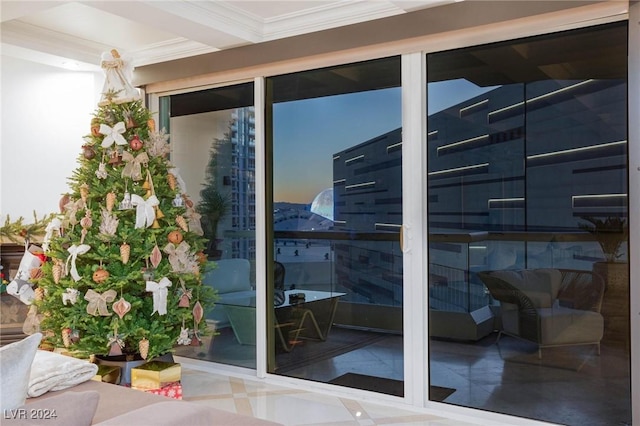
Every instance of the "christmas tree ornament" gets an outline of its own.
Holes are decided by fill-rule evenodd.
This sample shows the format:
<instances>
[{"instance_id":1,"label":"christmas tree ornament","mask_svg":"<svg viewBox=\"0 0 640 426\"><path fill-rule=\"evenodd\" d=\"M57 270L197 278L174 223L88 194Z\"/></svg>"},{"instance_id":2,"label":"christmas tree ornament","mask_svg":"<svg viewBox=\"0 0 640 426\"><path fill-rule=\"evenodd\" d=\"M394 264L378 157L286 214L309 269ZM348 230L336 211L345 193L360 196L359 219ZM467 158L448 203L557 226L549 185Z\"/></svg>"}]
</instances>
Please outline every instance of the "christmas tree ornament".
<instances>
[{"instance_id":1,"label":"christmas tree ornament","mask_svg":"<svg viewBox=\"0 0 640 426\"><path fill-rule=\"evenodd\" d=\"M150 261L153 267L153 268L157 268L160 263L162 259L162 254L159 248L156 244L152 250L150 257Z\"/></svg>"},{"instance_id":2,"label":"christmas tree ornament","mask_svg":"<svg viewBox=\"0 0 640 426\"><path fill-rule=\"evenodd\" d=\"M176 218L176 223L184 232L188 232L189 230L188 225L185 218L183 216L179 215Z\"/></svg>"},{"instance_id":3,"label":"christmas tree ornament","mask_svg":"<svg viewBox=\"0 0 640 426\"><path fill-rule=\"evenodd\" d=\"M108 175L108 173L106 170L106 165L103 160L99 165L98 168L95 173L97 178L103 180L101 179L106 179Z\"/></svg>"},{"instance_id":4,"label":"christmas tree ornament","mask_svg":"<svg viewBox=\"0 0 640 426\"><path fill-rule=\"evenodd\" d=\"M109 348L109 356L119 356L123 355L122 350L125 346L122 334L118 334L118 330L117 325L115 325L112 333L108 333L107 340L108 341L107 345Z\"/></svg>"},{"instance_id":5,"label":"christmas tree ornament","mask_svg":"<svg viewBox=\"0 0 640 426\"><path fill-rule=\"evenodd\" d=\"M131 153L124 151L122 157L123 162L125 162L125 166L122 171L121 176L124 178L130 178L134 181L142 180L142 165L147 166L148 162L148 155L144 152L140 153L136 158Z\"/></svg>"},{"instance_id":6,"label":"christmas tree ornament","mask_svg":"<svg viewBox=\"0 0 640 426\"><path fill-rule=\"evenodd\" d=\"M126 243L121 244L120 248L120 252L121 260L123 264L127 264L129 262L130 254L130 245L125 242Z\"/></svg>"},{"instance_id":7,"label":"christmas tree ornament","mask_svg":"<svg viewBox=\"0 0 640 426\"><path fill-rule=\"evenodd\" d=\"M99 132L100 126L100 120L97 118L93 118L91 121L90 132L91 130L91 135L95 137L99 137L100 135L100 130Z\"/></svg>"},{"instance_id":8,"label":"christmas tree ornament","mask_svg":"<svg viewBox=\"0 0 640 426\"><path fill-rule=\"evenodd\" d=\"M133 115L131 111L127 109L123 110L123 115L125 119L125 125L127 129L130 129L138 126L134 119Z\"/></svg>"},{"instance_id":9,"label":"christmas tree ornament","mask_svg":"<svg viewBox=\"0 0 640 426\"><path fill-rule=\"evenodd\" d=\"M38 268L32 268L29 272L29 277L30 281L38 280L38 279L42 278L43 274L42 270L39 266Z\"/></svg>"},{"instance_id":10,"label":"christmas tree ornament","mask_svg":"<svg viewBox=\"0 0 640 426\"><path fill-rule=\"evenodd\" d=\"M94 150L93 146L89 145L84 145L82 146L83 150L83 154L84 158L90 160L94 158L96 154L95 150Z\"/></svg>"},{"instance_id":11,"label":"christmas tree ornament","mask_svg":"<svg viewBox=\"0 0 640 426\"><path fill-rule=\"evenodd\" d=\"M112 212L113 208L115 205L117 198L116 194L113 192L108 192L106 196L106 208L108 212Z\"/></svg>"},{"instance_id":12,"label":"christmas tree ornament","mask_svg":"<svg viewBox=\"0 0 640 426\"><path fill-rule=\"evenodd\" d=\"M172 284L170 280L166 277L163 277L159 282L149 281L146 282L146 291L152 293L153 297L153 310L152 314L157 312L160 315L167 315L167 303L168 289Z\"/></svg>"},{"instance_id":13,"label":"christmas tree ornament","mask_svg":"<svg viewBox=\"0 0 640 426\"><path fill-rule=\"evenodd\" d=\"M45 227L45 234L43 238L43 242L42 247L45 252L48 252L48 247L52 237L56 233L61 236L62 234L62 221L58 217L54 217Z\"/></svg>"},{"instance_id":14,"label":"christmas tree ornament","mask_svg":"<svg viewBox=\"0 0 640 426\"><path fill-rule=\"evenodd\" d=\"M168 172L167 179L170 188L174 191L177 187L177 182L176 178L173 174L169 173Z\"/></svg>"},{"instance_id":15,"label":"christmas tree ornament","mask_svg":"<svg viewBox=\"0 0 640 426\"><path fill-rule=\"evenodd\" d=\"M177 193L172 201L172 205L175 207L183 207L184 203L183 199L181 195L182 194Z\"/></svg>"},{"instance_id":16,"label":"christmas tree ornament","mask_svg":"<svg viewBox=\"0 0 640 426\"><path fill-rule=\"evenodd\" d=\"M86 308L86 312L90 315L95 316L111 316L112 314L108 311L107 307L107 303L112 303L117 295L116 291L112 289L108 290L101 294L91 289L89 289L85 294L84 298L88 303Z\"/></svg>"},{"instance_id":17,"label":"christmas tree ornament","mask_svg":"<svg viewBox=\"0 0 640 426\"><path fill-rule=\"evenodd\" d=\"M67 259L65 269L68 270L72 277L77 283L81 278L77 270L76 261L78 256L86 253L90 250L91 246L83 244L81 244L78 246L74 244L67 249L70 254ZM67 268L70 263L71 265L71 269Z\"/></svg>"},{"instance_id":18,"label":"christmas tree ornament","mask_svg":"<svg viewBox=\"0 0 640 426\"><path fill-rule=\"evenodd\" d=\"M40 287L38 287L34 289L34 300L37 301L41 301L43 300L45 296L45 292L44 288Z\"/></svg>"},{"instance_id":19,"label":"christmas tree ornament","mask_svg":"<svg viewBox=\"0 0 640 426\"><path fill-rule=\"evenodd\" d=\"M115 150L111 150L110 155L109 153L110 160L109 158L108 164L112 165L114 168L118 166L119 166L122 161L122 157L121 153L122 152L117 149Z\"/></svg>"},{"instance_id":20,"label":"christmas tree ornament","mask_svg":"<svg viewBox=\"0 0 640 426\"><path fill-rule=\"evenodd\" d=\"M163 248L164 252L168 254L168 261L172 267L172 271L177 273L192 272L192 266L189 254L190 247L189 244L184 241L182 241L178 246L170 242Z\"/></svg>"},{"instance_id":21,"label":"christmas tree ornament","mask_svg":"<svg viewBox=\"0 0 640 426\"><path fill-rule=\"evenodd\" d=\"M66 206L71 202L71 198L69 194L63 194L59 201L59 210L61 214L64 214L66 210Z\"/></svg>"},{"instance_id":22,"label":"christmas tree ornament","mask_svg":"<svg viewBox=\"0 0 640 426\"><path fill-rule=\"evenodd\" d=\"M151 118L147 120L147 125L149 129L149 132L155 132L155 120L152 118Z\"/></svg>"},{"instance_id":23,"label":"christmas tree ornament","mask_svg":"<svg viewBox=\"0 0 640 426\"><path fill-rule=\"evenodd\" d=\"M63 268L62 264L58 261L56 261L56 262L52 267L52 273L53 279L55 284L59 284L61 278L63 273Z\"/></svg>"},{"instance_id":24,"label":"christmas tree ornament","mask_svg":"<svg viewBox=\"0 0 640 426\"><path fill-rule=\"evenodd\" d=\"M72 288L66 288L65 292L61 295L62 299L62 303L66 306L68 302L72 305L74 305L77 301L77 299L80 293L79 290Z\"/></svg>"},{"instance_id":25,"label":"christmas tree ornament","mask_svg":"<svg viewBox=\"0 0 640 426\"><path fill-rule=\"evenodd\" d=\"M167 237L169 242L175 245L176 245L180 244L183 240L184 238L182 233L178 230L174 230L169 233Z\"/></svg>"},{"instance_id":26,"label":"christmas tree ornament","mask_svg":"<svg viewBox=\"0 0 640 426\"><path fill-rule=\"evenodd\" d=\"M138 135L134 135L132 139L129 141L129 145L132 150L137 151L138 151L143 148L143 142L140 140Z\"/></svg>"},{"instance_id":27,"label":"christmas tree ornament","mask_svg":"<svg viewBox=\"0 0 640 426\"><path fill-rule=\"evenodd\" d=\"M112 308L113 312L115 312L119 317L121 320L131 309L132 305L122 297L119 300L113 303Z\"/></svg>"},{"instance_id":28,"label":"christmas tree ornament","mask_svg":"<svg viewBox=\"0 0 640 426\"><path fill-rule=\"evenodd\" d=\"M72 332L71 328L63 328L61 332L62 336L63 343L66 349L67 348L71 345L71 336Z\"/></svg>"},{"instance_id":29,"label":"christmas tree ornament","mask_svg":"<svg viewBox=\"0 0 640 426\"><path fill-rule=\"evenodd\" d=\"M189 229L193 233L200 236L204 236L204 232L202 228L201 219L201 215L195 211L192 207L188 207L185 215L188 220Z\"/></svg>"},{"instance_id":30,"label":"christmas tree ornament","mask_svg":"<svg viewBox=\"0 0 640 426\"><path fill-rule=\"evenodd\" d=\"M190 301L192 297L192 290L186 288L184 281L181 277L180 282L181 286L178 290L178 294L179 300L178 306L188 308L190 305Z\"/></svg>"},{"instance_id":31,"label":"christmas tree ornament","mask_svg":"<svg viewBox=\"0 0 640 426\"><path fill-rule=\"evenodd\" d=\"M105 237L111 237L115 235L118 227L119 221L116 216L105 209L102 209L101 215L102 219L99 229L100 234Z\"/></svg>"},{"instance_id":32,"label":"christmas tree ornament","mask_svg":"<svg viewBox=\"0 0 640 426\"><path fill-rule=\"evenodd\" d=\"M197 326L201 321L204 315L204 310L200 302L201 301L197 301L194 306L194 307L192 311L195 325Z\"/></svg>"},{"instance_id":33,"label":"christmas tree ornament","mask_svg":"<svg viewBox=\"0 0 640 426\"><path fill-rule=\"evenodd\" d=\"M148 339L144 338L139 341L138 346L138 350L140 355L142 359L147 359L150 344Z\"/></svg>"},{"instance_id":34,"label":"christmas tree ornament","mask_svg":"<svg viewBox=\"0 0 640 426\"><path fill-rule=\"evenodd\" d=\"M80 220L80 224L82 228L87 229L89 229L92 225L91 210L87 209L86 208L84 217Z\"/></svg>"},{"instance_id":35,"label":"christmas tree ornament","mask_svg":"<svg viewBox=\"0 0 640 426\"><path fill-rule=\"evenodd\" d=\"M140 228L150 227L154 222L156 218L155 212L155 208L159 203L159 202L155 195L152 195L146 200L136 194L131 194L131 202L132 206L136 207L136 211L135 228L139 229Z\"/></svg>"},{"instance_id":36,"label":"christmas tree ornament","mask_svg":"<svg viewBox=\"0 0 640 426\"><path fill-rule=\"evenodd\" d=\"M191 339L189 337L189 330L183 326L181 330L180 334L177 340L177 344L179 345L183 345L187 346L191 343Z\"/></svg>"},{"instance_id":37,"label":"christmas tree ornament","mask_svg":"<svg viewBox=\"0 0 640 426\"><path fill-rule=\"evenodd\" d=\"M80 186L79 190L81 197L81 199L85 204L86 205L89 193L89 185L85 183L84 183Z\"/></svg>"},{"instance_id":38,"label":"christmas tree ornament","mask_svg":"<svg viewBox=\"0 0 640 426\"><path fill-rule=\"evenodd\" d=\"M108 279L110 275L109 271L101 267L95 270L92 277L92 278L95 283L100 284L104 282Z\"/></svg>"},{"instance_id":39,"label":"christmas tree ornament","mask_svg":"<svg viewBox=\"0 0 640 426\"><path fill-rule=\"evenodd\" d=\"M132 69L127 65L131 62L123 60L116 48L102 54L101 66L105 74L105 82L103 86L101 101L97 105L104 107L112 103L117 104L122 104L135 101L141 98L140 94L130 83L131 79Z\"/></svg>"},{"instance_id":40,"label":"christmas tree ornament","mask_svg":"<svg viewBox=\"0 0 640 426\"><path fill-rule=\"evenodd\" d=\"M130 192L125 191L123 198L123 199L119 204L119 210L126 210L133 209L134 207L132 203L131 196Z\"/></svg>"},{"instance_id":41,"label":"christmas tree ornament","mask_svg":"<svg viewBox=\"0 0 640 426\"><path fill-rule=\"evenodd\" d=\"M99 130L100 134L105 136L101 144L102 148L109 148L113 145L118 146L124 146L128 144L123 135L126 130L124 122L121 121L112 127L105 124L101 124Z\"/></svg>"},{"instance_id":42,"label":"christmas tree ornament","mask_svg":"<svg viewBox=\"0 0 640 426\"><path fill-rule=\"evenodd\" d=\"M150 131L149 135L149 139L146 143L146 150L151 156L156 157L164 158L169 153L171 148L168 142L169 135L165 133L164 129L159 132L154 131Z\"/></svg>"}]
</instances>

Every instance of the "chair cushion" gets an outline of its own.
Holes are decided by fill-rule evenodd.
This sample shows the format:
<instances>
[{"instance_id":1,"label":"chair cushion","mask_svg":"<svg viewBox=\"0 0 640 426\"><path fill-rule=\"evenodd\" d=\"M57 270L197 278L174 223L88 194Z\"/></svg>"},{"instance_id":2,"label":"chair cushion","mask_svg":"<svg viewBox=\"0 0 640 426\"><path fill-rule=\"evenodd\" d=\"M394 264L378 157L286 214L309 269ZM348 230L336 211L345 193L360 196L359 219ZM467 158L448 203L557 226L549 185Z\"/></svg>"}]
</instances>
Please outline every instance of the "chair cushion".
<instances>
[{"instance_id":1,"label":"chair cushion","mask_svg":"<svg viewBox=\"0 0 640 426\"><path fill-rule=\"evenodd\" d=\"M538 309L540 317L541 325L541 340L540 344L545 345L575 344L584 343L597 343L603 338L604 320L602 315L597 312L574 309L558 306L551 308Z\"/></svg>"},{"instance_id":2,"label":"chair cushion","mask_svg":"<svg viewBox=\"0 0 640 426\"><path fill-rule=\"evenodd\" d=\"M532 302L536 308L549 308L553 305L559 290L562 276L560 271L556 269L535 269L533 270L520 270L522 271L511 270L495 271L491 273L494 277L501 279L522 291Z\"/></svg>"}]
</instances>

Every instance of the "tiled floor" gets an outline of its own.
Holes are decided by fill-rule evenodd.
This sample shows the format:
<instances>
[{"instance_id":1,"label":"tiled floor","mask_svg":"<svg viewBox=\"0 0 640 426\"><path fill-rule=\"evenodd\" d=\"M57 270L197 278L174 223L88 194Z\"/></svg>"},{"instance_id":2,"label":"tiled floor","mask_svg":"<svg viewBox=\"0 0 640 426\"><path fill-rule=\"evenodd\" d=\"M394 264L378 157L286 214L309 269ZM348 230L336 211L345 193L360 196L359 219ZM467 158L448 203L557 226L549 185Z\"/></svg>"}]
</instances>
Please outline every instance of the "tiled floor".
<instances>
[{"instance_id":1,"label":"tiled floor","mask_svg":"<svg viewBox=\"0 0 640 426\"><path fill-rule=\"evenodd\" d=\"M443 401L449 405L480 408L486 412L509 413L524 418L533 418L570 425L595 426L629 425L631 417L628 358L621 349L603 345L601 356L597 354L594 347L545 348L542 359L538 359L536 347L505 336L498 346L494 335L487 338L473 344L433 340L431 344L431 384L456 390ZM334 392L314 392L306 388L273 386L254 378L230 377L211 368L212 364L205 361L194 361L206 365L211 374L187 369L184 375L184 398L227 410L272 420L288 425L443 425L498 424L474 419L444 418L431 411L392 408L386 405L340 397ZM352 351L286 369L280 375L310 380L309 384L322 383L321 388L336 389L324 384L346 373L358 373L403 380L402 336L389 336Z\"/></svg>"},{"instance_id":2,"label":"tiled floor","mask_svg":"<svg viewBox=\"0 0 640 426\"><path fill-rule=\"evenodd\" d=\"M433 414L394 407L368 401L351 399L328 394L268 384L256 379L242 378L184 368L182 373L183 399L223 410L278 422L287 425L343 426L354 425L427 425L440 426L449 425L464 426L479 425L484 423L464 421L459 418L448 418Z\"/></svg>"}]
</instances>

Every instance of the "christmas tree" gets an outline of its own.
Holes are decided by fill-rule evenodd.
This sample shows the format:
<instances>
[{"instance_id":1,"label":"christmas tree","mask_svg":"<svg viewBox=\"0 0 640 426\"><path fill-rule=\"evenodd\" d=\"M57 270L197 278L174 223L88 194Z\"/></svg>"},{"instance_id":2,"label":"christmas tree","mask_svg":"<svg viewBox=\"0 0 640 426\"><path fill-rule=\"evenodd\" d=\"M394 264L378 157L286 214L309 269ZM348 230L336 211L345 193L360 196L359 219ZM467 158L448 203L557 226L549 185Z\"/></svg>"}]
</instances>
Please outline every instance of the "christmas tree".
<instances>
[{"instance_id":1,"label":"christmas tree","mask_svg":"<svg viewBox=\"0 0 640 426\"><path fill-rule=\"evenodd\" d=\"M163 131L157 131L150 111L144 107L137 91L131 86L127 64L115 50L101 61L106 77L102 98L91 122L91 133L85 137L77 167L70 179L71 193L61 199L61 215L49 224L44 246L49 259L42 268L43 276L36 281L40 291L36 293L37 316L46 341L56 347L66 347L81 355L111 355L136 354L149 359L169 352L178 344L198 344L206 328L203 316L214 300L213 290L201 284L201 275L207 259L202 252L205 244L199 215L185 192L184 184L177 171L166 158L169 152L168 135Z\"/></svg>"}]
</instances>

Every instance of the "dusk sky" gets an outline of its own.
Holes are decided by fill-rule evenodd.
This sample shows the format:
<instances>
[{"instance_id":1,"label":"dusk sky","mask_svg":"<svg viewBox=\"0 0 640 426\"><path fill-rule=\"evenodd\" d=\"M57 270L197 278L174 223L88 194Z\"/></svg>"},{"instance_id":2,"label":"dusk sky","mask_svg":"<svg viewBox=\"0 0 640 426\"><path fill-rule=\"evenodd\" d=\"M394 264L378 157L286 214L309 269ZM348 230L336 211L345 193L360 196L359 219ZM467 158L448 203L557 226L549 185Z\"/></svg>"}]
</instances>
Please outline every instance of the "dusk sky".
<instances>
[{"instance_id":1,"label":"dusk sky","mask_svg":"<svg viewBox=\"0 0 640 426\"><path fill-rule=\"evenodd\" d=\"M316 195L325 189L333 187L333 177L332 160L333 154L392 130L401 127L401 88L394 88L286 102L275 104L273 108L274 124L274 202L311 203ZM432 114L494 88L481 88L463 80L452 81L429 84L429 113Z\"/></svg>"}]
</instances>

